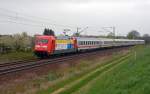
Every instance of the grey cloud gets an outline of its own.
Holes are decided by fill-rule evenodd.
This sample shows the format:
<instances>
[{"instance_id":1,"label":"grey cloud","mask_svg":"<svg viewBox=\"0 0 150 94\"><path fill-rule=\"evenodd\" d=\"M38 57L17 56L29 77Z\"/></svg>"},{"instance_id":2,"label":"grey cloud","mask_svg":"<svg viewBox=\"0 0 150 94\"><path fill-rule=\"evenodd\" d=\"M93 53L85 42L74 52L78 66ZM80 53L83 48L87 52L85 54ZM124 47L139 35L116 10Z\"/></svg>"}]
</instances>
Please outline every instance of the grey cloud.
<instances>
[{"instance_id":1,"label":"grey cloud","mask_svg":"<svg viewBox=\"0 0 150 94\"><path fill-rule=\"evenodd\" d=\"M91 34L97 34L97 33L101 28L99 27L106 26L116 26L117 33L123 35L127 34L130 30L135 29L139 30L142 33L140 34L149 33L150 27L148 26L150 23L150 17L149 19L150 13L149 14L150 6L150 0L0 0L0 6L7 9L12 10L29 15L37 16L42 18L46 18L51 19L47 21L54 23L52 22L59 24L84 27L89 26L88 32ZM8 23L0 23L0 29L4 31L6 32L4 32L0 31L0 34L14 33L19 32L26 31L31 34L40 33L41 33L43 28L40 27L26 26L16 24ZM88 4L92 3L95 2L100 5L104 3L108 3L111 4L112 2L112 6L96 7L90 6L82 9L82 7L77 9L79 3L80 4ZM53 26L49 25L49 27L55 29L59 35L59 33L62 33L63 28L67 28L69 27L65 27ZM75 5L73 9L68 9L66 6L70 4ZM122 4L126 4L114 8L113 4L117 4L116 3ZM71 29L74 31L77 29L73 28ZM2 16L0 16L0 19L2 19ZM121 7L124 6L123 8Z\"/></svg>"}]
</instances>

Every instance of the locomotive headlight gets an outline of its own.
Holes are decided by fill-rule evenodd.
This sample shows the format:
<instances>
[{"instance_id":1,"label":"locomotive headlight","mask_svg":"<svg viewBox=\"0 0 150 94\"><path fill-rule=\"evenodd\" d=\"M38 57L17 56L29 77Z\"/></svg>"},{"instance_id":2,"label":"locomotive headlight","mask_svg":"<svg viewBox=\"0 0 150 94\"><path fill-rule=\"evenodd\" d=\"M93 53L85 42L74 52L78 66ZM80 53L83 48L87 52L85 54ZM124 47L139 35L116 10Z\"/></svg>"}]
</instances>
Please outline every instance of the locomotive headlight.
<instances>
[{"instance_id":1,"label":"locomotive headlight","mask_svg":"<svg viewBox=\"0 0 150 94\"><path fill-rule=\"evenodd\" d=\"M42 46L42 48L47 49L47 46Z\"/></svg>"},{"instance_id":2,"label":"locomotive headlight","mask_svg":"<svg viewBox=\"0 0 150 94\"><path fill-rule=\"evenodd\" d=\"M37 48L38 48L41 46L39 45L34 46Z\"/></svg>"}]
</instances>

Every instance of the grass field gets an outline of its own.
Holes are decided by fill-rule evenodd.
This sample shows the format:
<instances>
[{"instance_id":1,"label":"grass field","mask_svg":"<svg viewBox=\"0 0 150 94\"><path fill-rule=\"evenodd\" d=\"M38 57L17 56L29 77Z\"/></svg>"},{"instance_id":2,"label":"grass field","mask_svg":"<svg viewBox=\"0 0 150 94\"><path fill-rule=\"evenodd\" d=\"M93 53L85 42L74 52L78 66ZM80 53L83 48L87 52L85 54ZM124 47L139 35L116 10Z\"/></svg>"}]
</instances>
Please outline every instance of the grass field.
<instances>
[{"instance_id":1,"label":"grass field","mask_svg":"<svg viewBox=\"0 0 150 94\"><path fill-rule=\"evenodd\" d=\"M150 48L149 46L140 46L133 48L131 52L128 55L120 57L119 59L113 60L112 59L111 63L104 64L103 66L99 66L92 70L86 74L82 76L78 77L78 79L73 79L72 81L68 81L67 83L60 84L58 88L55 90L51 90L50 88L45 92L44 90L42 93L42 91L38 94L46 94L50 93L55 94L149 94L150 92Z\"/></svg>"},{"instance_id":2,"label":"grass field","mask_svg":"<svg viewBox=\"0 0 150 94\"><path fill-rule=\"evenodd\" d=\"M101 74L95 78L90 82L89 82L83 87L76 91L74 94L111 94L149 94L150 92L150 49L149 51L150 47L148 46L144 48L137 47L139 48L136 48L136 52L133 51L132 53L133 53L131 57L126 60L121 62L121 64L112 69L107 71L102 74Z\"/></svg>"},{"instance_id":3,"label":"grass field","mask_svg":"<svg viewBox=\"0 0 150 94\"><path fill-rule=\"evenodd\" d=\"M36 58L33 53L34 52L11 52L13 53L4 54L0 54L0 62L4 63L2 62L8 62L18 60L22 60L35 59Z\"/></svg>"}]
</instances>

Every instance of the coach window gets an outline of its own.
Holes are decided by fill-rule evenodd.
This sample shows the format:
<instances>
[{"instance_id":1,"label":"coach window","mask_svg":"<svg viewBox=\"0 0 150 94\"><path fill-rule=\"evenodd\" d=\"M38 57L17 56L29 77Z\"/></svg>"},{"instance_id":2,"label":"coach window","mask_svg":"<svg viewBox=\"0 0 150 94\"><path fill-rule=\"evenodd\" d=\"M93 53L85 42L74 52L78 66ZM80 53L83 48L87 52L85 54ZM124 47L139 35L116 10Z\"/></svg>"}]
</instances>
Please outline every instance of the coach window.
<instances>
[{"instance_id":1,"label":"coach window","mask_svg":"<svg viewBox=\"0 0 150 94\"><path fill-rule=\"evenodd\" d=\"M84 45L86 45L86 41L84 41Z\"/></svg>"},{"instance_id":2,"label":"coach window","mask_svg":"<svg viewBox=\"0 0 150 94\"><path fill-rule=\"evenodd\" d=\"M97 41L95 41L95 45L97 45Z\"/></svg>"},{"instance_id":3,"label":"coach window","mask_svg":"<svg viewBox=\"0 0 150 94\"><path fill-rule=\"evenodd\" d=\"M79 41L79 45L81 45L81 41Z\"/></svg>"},{"instance_id":4,"label":"coach window","mask_svg":"<svg viewBox=\"0 0 150 94\"><path fill-rule=\"evenodd\" d=\"M98 46L98 42L97 40L97 44Z\"/></svg>"},{"instance_id":5,"label":"coach window","mask_svg":"<svg viewBox=\"0 0 150 94\"><path fill-rule=\"evenodd\" d=\"M81 41L79 41L79 45L81 45Z\"/></svg>"},{"instance_id":6,"label":"coach window","mask_svg":"<svg viewBox=\"0 0 150 94\"><path fill-rule=\"evenodd\" d=\"M79 44L82 45L82 41L80 41Z\"/></svg>"},{"instance_id":7,"label":"coach window","mask_svg":"<svg viewBox=\"0 0 150 94\"><path fill-rule=\"evenodd\" d=\"M95 46L95 41L93 41L93 42Z\"/></svg>"},{"instance_id":8,"label":"coach window","mask_svg":"<svg viewBox=\"0 0 150 94\"><path fill-rule=\"evenodd\" d=\"M82 41L80 41L80 45L82 45Z\"/></svg>"},{"instance_id":9,"label":"coach window","mask_svg":"<svg viewBox=\"0 0 150 94\"><path fill-rule=\"evenodd\" d=\"M83 41L82 45L86 44L85 43L83 40L82 43Z\"/></svg>"},{"instance_id":10,"label":"coach window","mask_svg":"<svg viewBox=\"0 0 150 94\"><path fill-rule=\"evenodd\" d=\"M84 41L82 41L82 45L84 45Z\"/></svg>"}]
</instances>

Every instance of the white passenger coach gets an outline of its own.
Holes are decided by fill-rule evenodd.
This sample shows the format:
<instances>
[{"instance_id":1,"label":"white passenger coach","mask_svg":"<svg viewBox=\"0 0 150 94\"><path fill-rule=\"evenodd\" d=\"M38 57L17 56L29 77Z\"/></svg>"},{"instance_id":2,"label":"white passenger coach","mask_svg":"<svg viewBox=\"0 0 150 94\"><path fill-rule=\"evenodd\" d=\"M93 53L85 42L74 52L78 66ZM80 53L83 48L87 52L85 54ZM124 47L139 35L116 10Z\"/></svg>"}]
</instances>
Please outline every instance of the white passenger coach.
<instances>
[{"instance_id":1,"label":"white passenger coach","mask_svg":"<svg viewBox=\"0 0 150 94\"><path fill-rule=\"evenodd\" d=\"M124 39L114 39L100 38L89 38L79 37L78 36L77 41L78 50L87 49L93 49L98 48L111 47L126 46L139 45L137 44L141 45L139 44L145 44L145 41L143 40L138 40Z\"/></svg>"}]
</instances>

